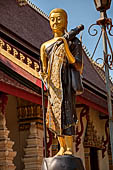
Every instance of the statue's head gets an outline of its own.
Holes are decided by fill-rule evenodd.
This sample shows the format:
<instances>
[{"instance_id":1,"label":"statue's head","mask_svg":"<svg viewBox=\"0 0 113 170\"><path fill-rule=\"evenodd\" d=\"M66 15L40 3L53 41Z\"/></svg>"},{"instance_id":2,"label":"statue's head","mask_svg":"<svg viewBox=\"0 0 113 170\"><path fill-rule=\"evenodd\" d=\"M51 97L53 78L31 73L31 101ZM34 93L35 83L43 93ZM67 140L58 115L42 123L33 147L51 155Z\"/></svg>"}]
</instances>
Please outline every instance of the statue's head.
<instances>
[{"instance_id":1,"label":"statue's head","mask_svg":"<svg viewBox=\"0 0 113 170\"><path fill-rule=\"evenodd\" d=\"M53 9L50 13L49 16L50 25L54 33L55 32L60 31L64 32L64 30L67 30L67 14L65 10L58 8Z\"/></svg>"}]
</instances>

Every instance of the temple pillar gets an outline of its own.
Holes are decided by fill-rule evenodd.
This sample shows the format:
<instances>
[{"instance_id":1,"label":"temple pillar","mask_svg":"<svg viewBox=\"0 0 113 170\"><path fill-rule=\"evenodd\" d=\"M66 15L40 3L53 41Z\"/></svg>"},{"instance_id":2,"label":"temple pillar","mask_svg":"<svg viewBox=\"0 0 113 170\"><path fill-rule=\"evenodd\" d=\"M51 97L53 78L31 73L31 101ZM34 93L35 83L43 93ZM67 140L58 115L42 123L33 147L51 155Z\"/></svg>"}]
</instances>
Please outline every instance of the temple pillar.
<instances>
[{"instance_id":1,"label":"temple pillar","mask_svg":"<svg viewBox=\"0 0 113 170\"><path fill-rule=\"evenodd\" d=\"M40 138L38 134L37 127L35 122L32 122L30 128L30 133L26 141L27 141L27 145L24 149L25 154L24 155L23 161L25 166L24 170L41 170L41 167L43 155L43 147L40 143Z\"/></svg>"},{"instance_id":2,"label":"temple pillar","mask_svg":"<svg viewBox=\"0 0 113 170\"><path fill-rule=\"evenodd\" d=\"M90 163L90 148L84 148L85 160L85 166L86 170L91 170Z\"/></svg>"},{"instance_id":3,"label":"temple pillar","mask_svg":"<svg viewBox=\"0 0 113 170\"><path fill-rule=\"evenodd\" d=\"M7 98L5 94L0 94L0 169L3 170L15 170L16 167L14 166L13 161L14 157L16 156L16 152L13 151L12 147L14 144L14 142L10 140L9 136L8 138L9 132L9 131L6 127L5 111L5 107L7 103L6 100Z\"/></svg>"}]
</instances>

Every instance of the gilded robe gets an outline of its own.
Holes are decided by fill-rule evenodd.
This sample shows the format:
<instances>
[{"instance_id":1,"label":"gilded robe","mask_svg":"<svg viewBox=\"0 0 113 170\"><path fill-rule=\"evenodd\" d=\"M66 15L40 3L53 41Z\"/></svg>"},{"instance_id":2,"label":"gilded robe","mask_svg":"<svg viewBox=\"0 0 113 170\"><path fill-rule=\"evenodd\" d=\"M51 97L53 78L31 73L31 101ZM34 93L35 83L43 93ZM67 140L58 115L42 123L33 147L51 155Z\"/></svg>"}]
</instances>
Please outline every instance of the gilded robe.
<instances>
[{"instance_id":1,"label":"gilded robe","mask_svg":"<svg viewBox=\"0 0 113 170\"><path fill-rule=\"evenodd\" d=\"M57 136L60 135L75 135L75 124L77 120L76 113L76 103L75 99L76 95L76 88L78 87L73 88L74 83L79 86L82 87L80 76L78 79L75 75L75 77L72 77L72 72L77 72L77 75L81 76L80 75L79 71L76 70L75 63L74 64L70 64L67 59L65 51L63 42L59 41L57 41L46 49L46 53L48 62L48 79L47 83L48 87L48 98L47 119L47 127L54 132ZM80 65L82 68L82 47L80 41L75 37L73 40L68 42L71 53L72 53L76 60L76 64Z\"/></svg>"}]
</instances>

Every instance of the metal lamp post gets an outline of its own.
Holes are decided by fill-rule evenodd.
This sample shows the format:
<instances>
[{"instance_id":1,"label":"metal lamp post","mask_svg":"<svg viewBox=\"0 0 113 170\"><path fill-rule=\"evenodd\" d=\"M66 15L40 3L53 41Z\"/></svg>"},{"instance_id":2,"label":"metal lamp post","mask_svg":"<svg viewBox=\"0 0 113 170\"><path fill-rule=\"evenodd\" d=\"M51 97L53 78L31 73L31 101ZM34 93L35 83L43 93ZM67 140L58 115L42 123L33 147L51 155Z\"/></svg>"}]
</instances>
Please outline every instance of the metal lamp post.
<instances>
[{"instance_id":1,"label":"metal lamp post","mask_svg":"<svg viewBox=\"0 0 113 170\"><path fill-rule=\"evenodd\" d=\"M96 24L92 24L89 28L89 34L93 36L97 35L98 30L94 29L95 33L93 34L92 35L90 31L92 27L92 26L97 25L101 27L101 32L94 51L92 57L93 58L95 52L100 40L101 36L103 37L103 50L104 58L102 59L103 61L103 66L105 66L105 71L106 83L107 101L108 106L109 120L110 139L111 146L112 160L112 165L113 163L113 123L112 110L111 93L110 86L109 73L109 69L113 70L113 51L108 37L108 33L111 36L113 36L111 33L112 27L113 29L112 20L109 18L107 18L106 10L108 10L109 9L111 4L111 0L94 0L94 1L97 11L100 11L100 16L99 20L96 21ZM110 54L108 54L108 46L110 50ZM100 59L99 57L97 60Z\"/></svg>"},{"instance_id":2,"label":"metal lamp post","mask_svg":"<svg viewBox=\"0 0 113 170\"><path fill-rule=\"evenodd\" d=\"M110 8L111 2L111 0L94 0L94 1L97 11L104 11Z\"/></svg>"}]
</instances>

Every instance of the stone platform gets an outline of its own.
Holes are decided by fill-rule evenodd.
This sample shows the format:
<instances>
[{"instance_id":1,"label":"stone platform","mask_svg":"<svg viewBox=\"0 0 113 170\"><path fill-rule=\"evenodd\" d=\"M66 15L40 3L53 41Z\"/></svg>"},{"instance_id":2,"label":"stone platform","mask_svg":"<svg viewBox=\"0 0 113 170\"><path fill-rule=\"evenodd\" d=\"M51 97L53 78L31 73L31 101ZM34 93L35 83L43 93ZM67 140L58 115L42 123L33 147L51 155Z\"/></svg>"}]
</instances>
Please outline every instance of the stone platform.
<instances>
[{"instance_id":1,"label":"stone platform","mask_svg":"<svg viewBox=\"0 0 113 170\"><path fill-rule=\"evenodd\" d=\"M65 155L61 156L58 156L46 158L43 159L42 168L42 170L85 170L81 159L80 158L69 155Z\"/></svg>"}]
</instances>

